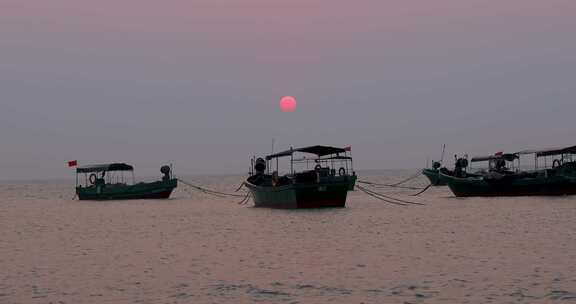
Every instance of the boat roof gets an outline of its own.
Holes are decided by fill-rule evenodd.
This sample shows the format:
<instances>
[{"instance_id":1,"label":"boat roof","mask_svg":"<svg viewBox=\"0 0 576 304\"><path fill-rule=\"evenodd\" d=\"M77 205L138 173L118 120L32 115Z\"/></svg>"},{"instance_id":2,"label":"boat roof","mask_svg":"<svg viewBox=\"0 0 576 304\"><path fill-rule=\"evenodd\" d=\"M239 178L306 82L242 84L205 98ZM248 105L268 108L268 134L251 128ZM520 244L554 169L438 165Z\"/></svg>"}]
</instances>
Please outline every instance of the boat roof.
<instances>
[{"instance_id":1,"label":"boat roof","mask_svg":"<svg viewBox=\"0 0 576 304\"><path fill-rule=\"evenodd\" d=\"M267 161L268 160L292 155L295 152L314 154L320 157L328 155L338 154L341 153L345 153L348 149L336 147L328 146L316 145L302 148L292 149L266 156Z\"/></svg>"},{"instance_id":2,"label":"boat roof","mask_svg":"<svg viewBox=\"0 0 576 304\"><path fill-rule=\"evenodd\" d=\"M350 160L353 158L349 156L344 156L336 155L338 156L334 156L323 158L321 159L323 160Z\"/></svg>"},{"instance_id":3,"label":"boat roof","mask_svg":"<svg viewBox=\"0 0 576 304\"><path fill-rule=\"evenodd\" d=\"M488 156L481 156L473 157L470 162L476 162L487 161L492 160L503 159L507 161L512 161L519 158L518 154L516 153L505 153L501 154L497 154Z\"/></svg>"},{"instance_id":4,"label":"boat roof","mask_svg":"<svg viewBox=\"0 0 576 304\"><path fill-rule=\"evenodd\" d=\"M537 150L527 150L516 153L518 154L536 154L537 157L548 156L566 154L576 154L576 146L571 146L569 147L557 148L553 148Z\"/></svg>"},{"instance_id":5,"label":"boat roof","mask_svg":"<svg viewBox=\"0 0 576 304\"><path fill-rule=\"evenodd\" d=\"M97 164L82 166L77 168L77 173L89 173L93 172L114 171L132 171L134 170L133 166L129 165L125 163L111 163L109 164Z\"/></svg>"}]
</instances>

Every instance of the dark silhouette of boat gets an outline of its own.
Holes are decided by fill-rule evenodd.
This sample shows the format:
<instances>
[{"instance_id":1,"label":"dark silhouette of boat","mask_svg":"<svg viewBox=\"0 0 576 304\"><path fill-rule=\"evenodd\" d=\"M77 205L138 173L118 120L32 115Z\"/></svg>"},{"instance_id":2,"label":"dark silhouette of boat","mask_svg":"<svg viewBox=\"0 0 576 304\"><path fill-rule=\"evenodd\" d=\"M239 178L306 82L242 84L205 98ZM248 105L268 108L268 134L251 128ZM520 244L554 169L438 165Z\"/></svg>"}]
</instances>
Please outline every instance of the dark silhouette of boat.
<instances>
[{"instance_id":1,"label":"dark silhouette of boat","mask_svg":"<svg viewBox=\"0 0 576 304\"><path fill-rule=\"evenodd\" d=\"M161 166L162 179L154 182L144 182L136 183L133 171L133 166L123 163L111 163L107 164L89 165L76 168L76 194L80 200L114 200L137 199L162 199L169 198L172 192L177 186L177 179L172 177L170 166ZM125 179L124 172L128 172L132 173L132 184L128 184ZM84 187L79 182L79 176L84 175Z\"/></svg>"},{"instance_id":2,"label":"dark silhouette of boat","mask_svg":"<svg viewBox=\"0 0 576 304\"><path fill-rule=\"evenodd\" d=\"M440 162L433 162L433 164L431 168L426 168L422 169L422 174L427 177L431 184L431 185L436 186L443 186L447 185L445 181L440 178L440 172L441 166Z\"/></svg>"},{"instance_id":3,"label":"dark silhouette of boat","mask_svg":"<svg viewBox=\"0 0 576 304\"><path fill-rule=\"evenodd\" d=\"M440 161L432 161L432 167L422 169L421 173L428 178L429 181L432 186L445 186L446 182L441 179L440 176L440 171L442 168L443 170L442 165L444 158L446 146L445 143L442 147L442 151Z\"/></svg>"},{"instance_id":4,"label":"dark silhouette of boat","mask_svg":"<svg viewBox=\"0 0 576 304\"><path fill-rule=\"evenodd\" d=\"M576 162L574 158L576 151L576 146L566 148L524 151L510 154L500 153L494 156L473 158L471 162L489 161L489 170L475 173L468 173L462 169L459 173L444 171L440 171L440 178L446 182L454 195L459 197L480 196L541 196L568 195L576 194ZM534 169L527 171L521 170L520 159L522 155L534 155ZM553 158L551 167L547 166L549 157ZM538 162L544 157L544 166ZM516 161L516 165L512 167L507 165L513 165Z\"/></svg>"},{"instance_id":5,"label":"dark silhouette of boat","mask_svg":"<svg viewBox=\"0 0 576 304\"><path fill-rule=\"evenodd\" d=\"M282 208L287 209L310 208L345 207L348 191L353 190L357 177L353 169L352 157L347 154L351 149L325 146L313 146L297 149L293 149L252 160L252 169L250 175L244 183L252 195L256 207ZM278 176L278 167L279 159L290 157L290 172L282 176ZM294 158L295 153L313 154L315 158ZM275 160L277 170L270 172L270 165ZM298 172L296 166L305 168Z\"/></svg>"}]
</instances>

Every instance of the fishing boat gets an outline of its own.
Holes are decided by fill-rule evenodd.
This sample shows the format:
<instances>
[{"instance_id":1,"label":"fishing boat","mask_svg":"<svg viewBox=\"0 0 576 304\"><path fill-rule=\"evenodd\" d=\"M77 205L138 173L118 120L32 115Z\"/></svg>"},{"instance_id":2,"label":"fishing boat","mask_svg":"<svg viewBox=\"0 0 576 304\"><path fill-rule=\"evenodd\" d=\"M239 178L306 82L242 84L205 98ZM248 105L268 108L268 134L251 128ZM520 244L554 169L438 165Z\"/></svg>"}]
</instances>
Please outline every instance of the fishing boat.
<instances>
[{"instance_id":1,"label":"fishing boat","mask_svg":"<svg viewBox=\"0 0 576 304\"><path fill-rule=\"evenodd\" d=\"M470 162L489 161L490 165L489 170L472 173L468 173L464 171L459 174L451 174L447 172L441 171L440 176L448 185L454 195L459 197L482 196L536 196L571 195L576 194L576 162L574 158L576 151L576 146L554 149L522 151L510 154L501 153L488 157L473 158ZM530 170L522 170L520 164L521 156L534 157L534 168ZM542 167L542 158L544 163Z\"/></svg>"},{"instance_id":2,"label":"fishing boat","mask_svg":"<svg viewBox=\"0 0 576 304\"><path fill-rule=\"evenodd\" d=\"M111 163L109 164L100 164L77 167L76 172L76 194L80 200L114 200L137 199L164 199L169 198L172 192L177 186L177 179L172 176L172 170L170 166L162 166L160 171L164 175L160 181L135 183L134 170L133 166L123 163ZM124 175L125 172L130 172L132 176L132 183L128 184ZM84 182L84 187L79 181L81 176L83 176Z\"/></svg>"},{"instance_id":3,"label":"fishing boat","mask_svg":"<svg viewBox=\"0 0 576 304\"><path fill-rule=\"evenodd\" d=\"M428 178L432 186L443 186L447 185L445 181L440 178L440 174L441 164L440 162L433 162L433 164L431 168L426 168L422 169L422 174Z\"/></svg>"},{"instance_id":4,"label":"fishing boat","mask_svg":"<svg viewBox=\"0 0 576 304\"><path fill-rule=\"evenodd\" d=\"M430 185L435 186L445 186L446 184L440 177L440 170L446 168L442 168L441 169L444 158L446 147L445 143L442 147L442 151L440 161L432 161L432 167L422 169L421 173L425 176L427 177L430 182Z\"/></svg>"},{"instance_id":5,"label":"fishing boat","mask_svg":"<svg viewBox=\"0 0 576 304\"><path fill-rule=\"evenodd\" d=\"M293 149L270 155L263 158L253 158L250 175L245 182L253 198L255 207L263 207L288 209L311 208L345 207L348 192L354 189L357 177L353 169L353 161L349 153L351 149L317 145L308 147ZM289 158L290 171L281 177L278 173L279 159ZM271 172L271 165L274 161L277 169Z\"/></svg>"}]
</instances>

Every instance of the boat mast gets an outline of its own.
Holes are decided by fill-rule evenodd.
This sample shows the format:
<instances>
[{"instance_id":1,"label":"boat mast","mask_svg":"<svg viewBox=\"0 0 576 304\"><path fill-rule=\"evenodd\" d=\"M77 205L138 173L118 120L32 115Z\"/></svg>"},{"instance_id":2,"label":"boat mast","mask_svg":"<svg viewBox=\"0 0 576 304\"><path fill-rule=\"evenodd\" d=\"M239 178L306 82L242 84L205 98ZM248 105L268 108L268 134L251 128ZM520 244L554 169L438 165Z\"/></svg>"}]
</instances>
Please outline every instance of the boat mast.
<instances>
[{"instance_id":1,"label":"boat mast","mask_svg":"<svg viewBox=\"0 0 576 304\"><path fill-rule=\"evenodd\" d=\"M445 153L445 149L446 145L444 143L442 149L442 150L440 163L443 164L443 161Z\"/></svg>"}]
</instances>

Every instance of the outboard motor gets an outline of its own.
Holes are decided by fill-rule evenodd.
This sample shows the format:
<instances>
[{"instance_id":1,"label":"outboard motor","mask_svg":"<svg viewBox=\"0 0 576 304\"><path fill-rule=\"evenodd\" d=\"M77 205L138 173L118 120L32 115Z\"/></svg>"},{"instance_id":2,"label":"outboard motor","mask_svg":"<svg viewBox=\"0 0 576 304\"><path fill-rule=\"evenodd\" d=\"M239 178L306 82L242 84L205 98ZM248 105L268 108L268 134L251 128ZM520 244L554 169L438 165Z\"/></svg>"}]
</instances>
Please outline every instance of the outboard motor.
<instances>
[{"instance_id":1,"label":"outboard motor","mask_svg":"<svg viewBox=\"0 0 576 304\"><path fill-rule=\"evenodd\" d=\"M266 169L266 161L262 158L257 158L254 165L254 169L257 175L263 175Z\"/></svg>"},{"instance_id":2,"label":"outboard motor","mask_svg":"<svg viewBox=\"0 0 576 304\"><path fill-rule=\"evenodd\" d=\"M436 161L434 161L432 165L432 167L434 170L438 170L441 166L441 163Z\"/></svg>"},{"instance_id":3,"label":"outboard motor","mask_svg":"<svg viewBox=\"0 0 576 304\"><path fill-rule=\"evenodd\" d=\"M163 181L167 181L171 179L170 172L171 174L171 170L170 166L165 165L161 167L160 172L164 175L162 179Z\"/></svg>"}]
</instances>

